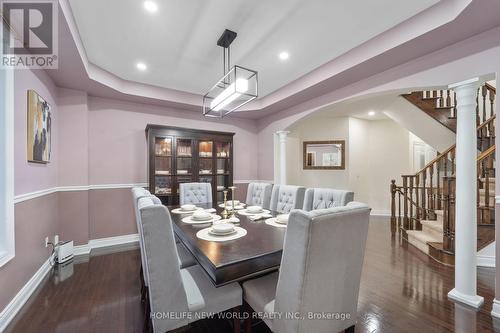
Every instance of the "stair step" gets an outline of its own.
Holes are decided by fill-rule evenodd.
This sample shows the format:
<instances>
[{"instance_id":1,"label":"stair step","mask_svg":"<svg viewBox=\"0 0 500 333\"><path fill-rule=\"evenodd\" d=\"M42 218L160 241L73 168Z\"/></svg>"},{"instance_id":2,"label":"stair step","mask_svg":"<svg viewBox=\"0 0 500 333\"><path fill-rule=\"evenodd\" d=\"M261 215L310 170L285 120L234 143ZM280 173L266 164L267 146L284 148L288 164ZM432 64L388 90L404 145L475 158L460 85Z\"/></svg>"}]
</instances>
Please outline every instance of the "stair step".
<instances>
[{"instance_id":1,"label":"stair step","mask_svg":"<svg viewBox=\"0 0 500 333\"><path fill-rule=\"evenodd\" d=\"M436 110L448 110L454 108L454 106L441 106L439 107L435 107Z\"/></svg>"},{"instance_id":2,"label":"stair step","mask_svg":"<svg viewBox=\"0 0 500 333\"><path fill-rule=\"evenodd\" d=\"M494 184L495 182L495 177L490 177L488 178L489 182L490 183ZM479 178L481 182L485 183L486 182L486 178L484 177L480 178Z\"/></svg>"},{"instance_id":3,"label":"stair step","mask_svg":"<svg viewBox=\"0 0 500 333\"><path fill-rule=\"evenodd\" d=\"M420 222L422 225L422 231L426 234L430 236L435 237L442 239L443 235L443 225L442 221L426 220L421 220Z\"/></svg>"},{"instance_id":4,"label":"stair step","mask_svg":"<svg viewBox=\"0 0 500 333\"><path fill-rule=\"evenodd\" d=\"M411 230L406 232L408 236L408 242L416 247L423 252L427 254L429 254L428 242L442 242L442 238L431 236L421 231L415 230Z\"/></svg>"}]
</instances>

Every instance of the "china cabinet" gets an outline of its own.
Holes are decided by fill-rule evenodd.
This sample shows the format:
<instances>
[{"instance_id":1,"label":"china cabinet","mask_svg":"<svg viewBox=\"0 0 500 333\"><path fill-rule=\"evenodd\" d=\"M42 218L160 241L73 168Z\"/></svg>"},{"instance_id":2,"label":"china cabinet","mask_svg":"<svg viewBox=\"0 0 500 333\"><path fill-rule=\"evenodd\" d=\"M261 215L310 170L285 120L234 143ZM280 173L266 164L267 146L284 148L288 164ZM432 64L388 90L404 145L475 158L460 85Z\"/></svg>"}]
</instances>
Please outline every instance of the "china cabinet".
<instances>
[{"instance_id":1,"label":"china cabinet","mask_svg":"<svg viewBox=\"0 0 500 333\"><path fill-rule=\"evenodd\" d=\"M150 192L159 197L165 205L175 205L179 203L179 184L187 182L209 182L212 186L212 195L216 202L221 202L223 198L223 190L233 185L233 139L234 133L209 131L149 124L146 128L146 134L148 145L148 176Z\"/></svg>"}]
</instances>

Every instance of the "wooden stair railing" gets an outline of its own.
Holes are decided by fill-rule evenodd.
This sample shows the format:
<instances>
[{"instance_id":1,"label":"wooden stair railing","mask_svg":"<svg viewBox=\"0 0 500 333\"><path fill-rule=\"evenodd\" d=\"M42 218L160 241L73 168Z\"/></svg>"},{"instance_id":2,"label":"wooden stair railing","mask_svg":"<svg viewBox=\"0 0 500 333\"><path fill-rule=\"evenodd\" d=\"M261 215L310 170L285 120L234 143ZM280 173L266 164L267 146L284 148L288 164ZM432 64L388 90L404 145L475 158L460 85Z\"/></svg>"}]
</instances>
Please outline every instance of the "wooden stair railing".
<instances>
[{"instance_id":1,"label":"wooden stair railing","mask_svg":"<svg viewBox=\"0 0 500 333\"><path fill-rule=\"evenodd\" d=\"M430 162L421 170L414 175L402 175L403 185L398 187L395 183L395 179L391 181L391 230L394 234L397 229L403 228L406 230L421 230L420 220L431 219L435 219L434 210L442 210L442 178L455 173L455 145L453 145ZM401 213L401 204L397 205L399 209L396 213L396 205L402 200L403 206ZM398 198L396 203L396 195Z\"/></svg>"},{"instance_id":2,"label":"wooden stair railing","mask_svg":"<svg viewBox=\"0 0 500 333\"><path fill-rule=\"evenodd\" d=\"M402 94L403 97L452 131L456 133L456 96L453 90L444 90L430 90L413 92L408 94ZM494 106L496 95L496 88L487 83L478 88L476 113L477 123L477 127L495 114Z\"/></svg>"},{"instance_id":3,"label":"wooden stair railing","mask_svg":"<svg viewBox=\"0 0 500 333\"><path fill-rule=\"evenodd\" d=\"M494 218L494 197L490 193L491 179L495 177L495 156L496 146L491 146L490 148L479 155L477 159L478 183L477 208L477 215L478 227L493 227L495 223ZM454 176L444 178L443 205L444 210L443 215L443 250L453 254L455 250L455 192L456 180ZM494 230L487 232L478 233L478 238L477 249L479 250L494 240ZM485 196L480 194L481 189Z\"/></svg>"},{"instance_id":4,"label":"wooden stair railing","mask_svg":"<svg viewBox=\"0 0 500 333\"><path fill-rule=\"evenodd\" d=\"M436 210L443 217L443 238L442 243L428 242L429 253L433 258L446 264L450 264L454 261L455 217L455 144L430 161L422 170L413 175L402 175L402 185L397 185L395 180L391 180L391 232L401 231L403 237L407 239L407 231L414 230L422 230L421 220L437 220ZM477 189L478 229L478 250L494 240L494 208L495 154L495 124L496 116L494 108L496 89L488 83L478 89L476 114L478 123L477 129L478 149L479 153L477 157L478 185ZM452 130L451 120L456 127L456 98L451 90L416 92L403 96Z\"/></svg>"}]
</instances>

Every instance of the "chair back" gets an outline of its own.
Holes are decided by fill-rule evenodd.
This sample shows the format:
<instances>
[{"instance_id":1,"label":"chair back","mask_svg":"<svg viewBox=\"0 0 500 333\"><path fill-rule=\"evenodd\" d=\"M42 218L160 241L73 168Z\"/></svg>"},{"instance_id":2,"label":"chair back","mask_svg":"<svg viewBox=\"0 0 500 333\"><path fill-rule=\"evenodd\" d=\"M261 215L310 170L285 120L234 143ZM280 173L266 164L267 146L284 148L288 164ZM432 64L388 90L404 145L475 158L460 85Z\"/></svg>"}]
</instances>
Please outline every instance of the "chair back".
<instances>
[{"instance_id":1,"label":"chair back","mask_svg":"<svg viewBox=\"0 0 500 333\"><path fill-rule=\"evenodd\" d=\"M135 217L137 229L139 237L139 241L141 257L141 261L143 269L142 272L145 285L147 286L147 273L145 269L146 264L144 254L143 242L142 227L140 221L140 216L138 206L138 200L143 197L147 197L151 196L150 192L141 187L135 187L131 189L134 208Z\"/></svg>"},{"instance_id":2,"label":"chair back","mask_svg":"<svg viewBox=\"0 0 500 333\"><path fill-rule=\"evenodd\" d=\"M300 186L282 185L274 185L272 190L271 201L271 210L286 214L289 213L293 209L302 209L304 200L305 188Z\"/></svg>"},{"instance_id":3,"label":"chair back","mask_svg":"<svg viewBox=\"0 0 500 333\"><path fill-rule=\"evenodd\" d=\"M180 193L180 205L187 204L204 204L212 202L212 188L210 183L205 183L183 183L179 184Z\"/></svg>"},{"instance_id":4,"label":"chair back","mask_svg":"<svg viewBox=\"0 0 500 333\"><path fill-rule=\"evenodd\" d=\"M357 303L367 235L370 210L367 205L355 202L351 202L346 206L308 212L300 210L294 210L289 217L278 281L274 310L278 313L298 313L305 316L305 320L283 318L273 319L273 333L322 333L339 332L355 324L357 315ZM310 320L307 316L311 313L346 314L344 320Z\"/></svg>"},{"instance_id":5,"label":"chair back","mask_svg":"<svg viewBox=\"0 0 500 333\"><path fill-rule=\"evenodd\" d=\"M248 185L246 200L246 205L256 205L261 206L266 209L270 208L271 197L272 189L273 185L269 183L263 183L255 182Z\"/></svg>"},{"instance_id":6,"label":"chair back","mask_svg":"<svg viewBox=\"0 0 500 333\"><path fill-rule=\"evenodd\" d=\"M155 204L152 198L140 198L139 202L141 221L144 238L144 244L149 291L150 308L153 327L154 332L166 332L188 324L188 318L166 318L164 315L171 313L187 313L188 309L187 297L184 288L179 267L177 249L175 242L170 214L165 206Z\"/></svg>"},{"instance_id":7,"label":"chair back","mask_svg":"<svg viewBox=\"0 0 500 333\"><path fill-rule=\"evenodd\" d=\"M324 209L333 207L344 206L353 201L354 193L350 191L333 189L327 188L308 188L305 192L305 197L304 201L303 210L309 211L319 209Z\"/></svg>"}]
</instances>

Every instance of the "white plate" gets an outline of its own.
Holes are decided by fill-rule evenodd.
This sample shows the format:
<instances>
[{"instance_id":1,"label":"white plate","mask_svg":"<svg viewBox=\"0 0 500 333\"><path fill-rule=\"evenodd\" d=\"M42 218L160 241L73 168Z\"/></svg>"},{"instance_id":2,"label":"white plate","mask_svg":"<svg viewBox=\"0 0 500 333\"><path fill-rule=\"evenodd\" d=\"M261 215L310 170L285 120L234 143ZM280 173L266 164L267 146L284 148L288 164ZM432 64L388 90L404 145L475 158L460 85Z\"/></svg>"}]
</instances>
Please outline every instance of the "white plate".
<instances>
[{"instance_id":1,"label":"white plate","mask_svg":"<svg viewBox=\"0 0 500 333\"><path fill-rule=\"evenodd\" d=\"M221 236L222 235L213 235L209 232L211 228L209 227L201 230L196 233L197 238L207 241L218 242L223 242L232 241L240 238L246 236L247 232L246 230L240 227L235 227L236 232L233 234Z\"/></svg>"},{"instance_id":2,"label":"white plate","mask_svg":"<svg viewBox=\"0 0 500 333\"><path fill-rule=\"evenodd\" d=\"M241 209L243 210L238 210L237 213L241 215L248 216L254 215L265 214L265 213L269 214L270 212L269 210L263 209L262 211L255 213L251 213L246 210L247 209Z\"/></svg>"},{"instance_id":3,"label":"white plate","mask_svg":"<svg viewBox=\"0 0 500 333\"><path fill-rule=\"evenodd\" d=\"M245 204L241 203L240 204L235 206L235 210L243 209L245 208ZM232 206L228 204L226 208L228 210L232 210ZM224 204L222 203L223 204L219 204L218 207L223 208L224 208Z\"/></svg>"},{"instance_id":4,"label":"white plate","mask_svg":"<svg viewBox=\"0 0 500 333\"><path fill-rule=\"evenodd\" d=\"M287 224L283 224L279 223L276 222L276 218L269 218L265 220L265 223L272 226L280 228L287 228Z\"/></svg>"},{"instance_id":5,"label":"white plate","mask_svg":"<svg viewBox=\"0 0 500 333\"><path fill-rule=\"evenodd\" d=\"M194 220L190 217L192 216L183 217L182 222L190 224L204 224L211 223L217 221L221 219L221 216L216 215L212 215L212 218L207 220Z\"/></svg>"},{"instance_id":6,"label":"white plate","mask_svg":"<svg viewBox=\"0 0 500 333\"><path fill-rule=\"evenodd\" d=\"M194 212L199 210L203 210L204 209L200 207L196 207L196 209L191 211L182 210L181 208L177 208L172 210L171 213L178 214L193 214Z\"/></svg>"},{"instance_id":7,"label":"white plate","mask_svg":"<svg viewBox=\"0 0 500 333\"><path fill-rule=\"evenodd\" d=\"M236 229L233 229L232 231L225 233L216 233L211 230L213 229L210 229L207 233L213 236L220 237L224 237L232 235L238 232Z\"/></svg>"}]
</instances>

